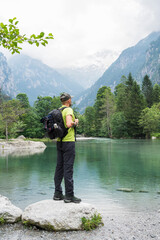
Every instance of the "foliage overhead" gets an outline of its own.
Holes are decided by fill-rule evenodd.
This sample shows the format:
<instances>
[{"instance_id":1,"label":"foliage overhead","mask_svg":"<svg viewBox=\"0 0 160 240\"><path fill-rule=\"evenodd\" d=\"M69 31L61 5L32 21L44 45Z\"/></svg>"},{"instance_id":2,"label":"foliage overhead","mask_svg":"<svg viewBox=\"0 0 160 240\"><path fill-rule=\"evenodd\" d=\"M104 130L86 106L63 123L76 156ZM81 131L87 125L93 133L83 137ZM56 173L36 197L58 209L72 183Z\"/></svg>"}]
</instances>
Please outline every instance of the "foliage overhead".
<instances>
[{"instance_id":1,"label":"foliage overhead","mask_svg":"<svg viewBox=\"0 0 160 240\"><path fill-rule=\"evenodd\" d=\"M25 42L27 43L36 45L37 47L40 45L45 46L48 44L48 40L51 39L53 39L53 37L52 33L49 33L46 37L44 31L37 35L33 34L28 37L27 38L26 34L22 34L21 35L20 30L17 26L19 22L16 17L12 19L9 19L9 23L8 24L0 23L0 46L2 46L10 51L11 51L12 54L16 53L20 53L21 48L20 45Z\"/></svg>"}]
</instances>

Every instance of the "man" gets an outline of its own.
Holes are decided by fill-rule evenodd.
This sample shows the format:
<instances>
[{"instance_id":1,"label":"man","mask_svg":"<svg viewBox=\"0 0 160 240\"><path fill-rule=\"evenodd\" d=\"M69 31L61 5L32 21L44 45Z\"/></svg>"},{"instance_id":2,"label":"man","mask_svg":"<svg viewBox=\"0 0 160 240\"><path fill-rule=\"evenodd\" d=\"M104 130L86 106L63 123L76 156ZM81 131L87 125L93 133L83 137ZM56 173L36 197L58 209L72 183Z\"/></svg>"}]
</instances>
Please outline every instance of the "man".
<instances>
[{"instance_id":1,"label":"man","mask_svg":"<svg viewBox=\"0 0 160 240\"><path fill-rule=\"evenodd\" d=\"M64 200L65 203L71 203L69 202L80 203L81 201L82 200L74 196L73 172L73 168L75 156L75 132L74 127L76 127L78 123L78 119L75 119L75 117L73 111L71 107L72 104L71 97L68 93L63 93L60 97L61 103L62 101L62 107L60 108L64 108L62 112L62 115L65 127L68 128L68 134L64 137L62 139L62 142L60 138L57 139L57 164L55 172L54 180L55 184L55 191L53 199L56 200ZM62 190L61 184L64 177L65 189L65 196L63 195Z\"/></svg>"}]
</instances>

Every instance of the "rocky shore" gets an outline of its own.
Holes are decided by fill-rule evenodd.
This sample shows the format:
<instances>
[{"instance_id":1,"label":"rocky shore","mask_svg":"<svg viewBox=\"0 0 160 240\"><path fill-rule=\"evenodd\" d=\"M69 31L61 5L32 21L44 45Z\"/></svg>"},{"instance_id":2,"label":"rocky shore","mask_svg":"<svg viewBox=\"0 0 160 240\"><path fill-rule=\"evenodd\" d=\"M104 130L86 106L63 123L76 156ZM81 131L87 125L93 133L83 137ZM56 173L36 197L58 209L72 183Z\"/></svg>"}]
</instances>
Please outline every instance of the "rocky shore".
<instances>
[{"instance_id":1,"label":"rocky shore","mask_svg":"<svg viewBox=\"0 0 160 240\"><path fill-rule=\"evenodd\" d=\"M61 215L61 222L65 225L72 222L74 226L79 222L76 223L78 215L80 220L82 215L89 214L93 214L96 209L92 205L83 203L79 204L64 204L63 201L59 202L51 200L47 200L36 203L29 206L23 212L19 209L12 205L10 201L5 197L1 196L0 209L0 218L2 221L2 215L6 217L9 223L0 224L0 240L41 240L39 239L49 240L91 240L149 240L153 239L158 240L160 239L160 210L147 212L137 211L119 212L106 211L101 213L104 225L94 230L90 231L82 231L77 229L78 231L58 231L53 231L53 229L49 229L52 231L41 230L36 226L39 226L38 221L41 222L48 220L54 213L53 209L50 211L46 211L45 206L48 206L50 208L56 208L56 216L54 220L59 228L60 226L58 216ZM31 226L26 226L21 223L23 222L16 222L21 214L24 221L28 219L36 223ZM14 210L16 215L15 222L13 225L14 219L13 221ZM4 213L8 208L9 213L4 215ZM52 219L51 222L52 225Z\"/></svg>"},{"instance_id":2,"label":"rocky shore","mask_svg":"<svg viewBox=\"0 0 160 240\"><path fill-rule=\"evenodd\" d=\"M18 223L14 224L9 224L0 226L0 239L3 240L42 240L40 239L47 240L82 240L152 240L150 239L156 240L160 239L160 212L129 212L127 213L113 213L102 215L103 217L104 226L92 231L87 231L89 232L84 231L50 232L42 230L35 228L30 229Z\"/></svg>"},{"instance_id":3,"label":"rocky shore","mask_svg":"<svg viewBox=\"0 0 160 240\"><path fill-rule=\"evenodd\" d=\"M0 154L1 156L5 156L9 154L16 155L23 155L39 153L43 152L45 150L46 146L43 142L33 141L31 141L25 140L25 137L21 136L16 139L12 139L8 141L0 140Z\"/></svg>"}]
</instances>

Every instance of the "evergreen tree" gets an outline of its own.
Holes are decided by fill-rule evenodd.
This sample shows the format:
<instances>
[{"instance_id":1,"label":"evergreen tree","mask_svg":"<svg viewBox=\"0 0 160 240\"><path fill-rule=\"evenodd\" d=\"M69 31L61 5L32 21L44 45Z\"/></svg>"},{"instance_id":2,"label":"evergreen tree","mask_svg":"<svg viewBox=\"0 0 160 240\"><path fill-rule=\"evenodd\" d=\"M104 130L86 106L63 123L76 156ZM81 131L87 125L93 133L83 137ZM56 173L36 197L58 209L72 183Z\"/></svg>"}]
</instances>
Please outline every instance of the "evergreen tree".
<instances>
[{"instance_id":1,"label":"evergreen tree","mask_svg":"<svg viewBox=\"0 0 160 240\"><path fill-rule=\"evenodd\" d=\"M117 112L125 111L124 110L127 99L126 94L126 85L123 83L121 83L119 84L115 87L115 90L114 95L115 93L116 108Z\"/></svg>"},{"instance_id":2,"label":"evergreen tree","mask_svg":"<svg viewBox=\"0 0 160 240\"><path fill-rule=\"evenodd\" d=\"M84 126L84 132L86 136L94 136L95 134L95 111L94 107L89 106L89 108L88 106L85 110L84 117L85 115Z\"/></svg>"},{"instance_id":3,"label":"evergreen tree","mask_svg":"<svg viewBox=\"0 0 160 240\"><path fill-rule=\"evenodd\" d=\"M128 134L131 137L137 137L141 135L142 130L139 125L138 123L139 117L143 108L144 108L144 99L142 93L141 95L140 86L136 83L138 82L134 81L130 73L128 79L126 82L126 102L124 108L124 114L127 122Z\"/></svg>"},{"instance_id":4,"label":"evergreen tree","mask_svg":"<svg viewBox=\"0 0 160 240\"><path fill-rule=\"evenodd\" d=\"M151 107L153 103L153 88L152 83L148 76L149 75L145 75L145 76L142 83L142 92L146 100L147 106L147 107Z\"/></svg>"},{"instance_id":5,"label":"evergreen tree","mask_svg":"<svg viewBox=\"0 0 160 240\"><path fill-rule=\"evenodd\" d=\"M160 101L160 86L157 84L156 83L153 87L153 103L159 103Z\"/></svg>"},{"instance_id":6,"label":"evergreen tree","mask_svg":"<svg viewBox=\"0 0 160 240\"><path fill-rule=\"evenodd\" d=\"M102 111L102 104L103 106L106 98L106 94L107 88L108 87L104 86L102 87L98 90L94 106L95 112L95 125L96 127L95 132L95 136L100 136L101 128L101 122L105 115L105 113L106 112Z\"/></svg>"},{"instance_id":7,"label":"evergreen tree","mask_svg":"<svg viewBox=\"0 0 160 240\"><path fill-rule=\"evenodd\" d=\"M113 137L120 138L124 137L128 137L127 126L127 122L125 116L123 112L115 112L112 116L111 120L112 136Z\"/></svg>"},{"instance_id":8,"label":"evergreen tree","mask_svg":"<svg viewBox=\"0 0 160 240\"><path fill-rule=\"evenodd\" d=\"M131 93L132 92L132 88L134 83L134 80L130 72L128 76L128 77L125 82L126 87L125 91L126 89L126 93L127 95Z\"/></svg>"},{"instance_id":9,"label":"evergreen tree","mask_svg":"<svg viewBox=\"0 0 160 240\"><path fill-rule=\"evenodd\" d=\"M24 93L19 93L16 97L16 99L20 101L23 108L25 108L25 109L30 107L29 100L28 101L28 96Z\"/></svg>"}]
</instances>

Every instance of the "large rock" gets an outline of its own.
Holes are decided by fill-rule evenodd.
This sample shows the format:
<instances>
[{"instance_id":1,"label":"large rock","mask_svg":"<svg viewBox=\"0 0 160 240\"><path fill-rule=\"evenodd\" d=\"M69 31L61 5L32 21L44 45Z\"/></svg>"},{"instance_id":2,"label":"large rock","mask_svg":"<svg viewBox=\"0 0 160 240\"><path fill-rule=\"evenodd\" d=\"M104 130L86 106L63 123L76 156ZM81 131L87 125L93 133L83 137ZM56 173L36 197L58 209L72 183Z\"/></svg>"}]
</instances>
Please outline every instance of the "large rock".
<instances>
[{"instance_id":1,"label":"large rock","mask_svg":"<svg viewBox=\"0 0 160 240\"><path fill-rule=\"evenodd\" d=\"M24 211L22 215L22 220L24 223L34 225L42 228L48 230L54 230L58 231L63 230L80 230L82 229L81 225L82 223L81 219L82 217L91 218L97 211L94 206L91 205L86 203L74 204L76 203L65 203L62 201L45 200L38 202L28 206Z\"/></svg>"},{"instance_id":2,"label":"large rock","mask_svg":"<svg viewBox=\"0 0 160 240\"><path fill-rule=\"evenodd\" d=\"M42 142L29 141L25 141L21 139L16 139L14 140L6 142L8 141L6 141L0 142L0 150L7 150L22 149L27 149L40 148L45 149L46 147L46 145Z\"/></svg>"},{"instance_id":3,"label":"large rock","mask_svg":"<svg viewBox=\"0 0 160 240\"><path fill-rule=\"evenodd\" d=\"M16 222L20 220L22 214L22 210L12 204L8 198L1 195L0 196L0 217L1 221L3 221L7 223L12 223Z\"/></svg>"}]
</instances>

